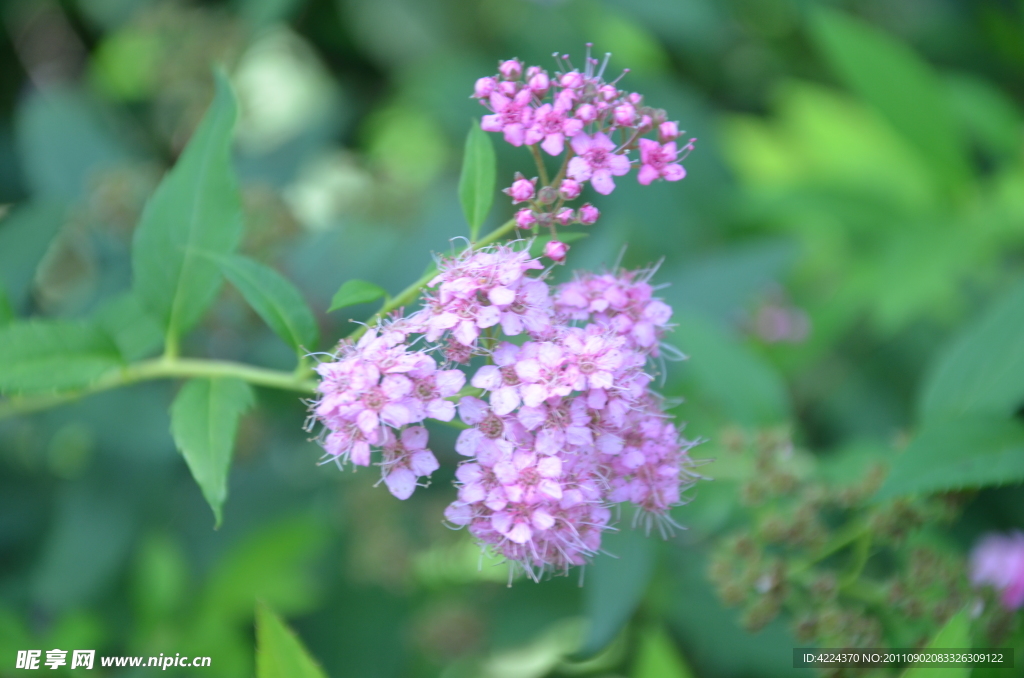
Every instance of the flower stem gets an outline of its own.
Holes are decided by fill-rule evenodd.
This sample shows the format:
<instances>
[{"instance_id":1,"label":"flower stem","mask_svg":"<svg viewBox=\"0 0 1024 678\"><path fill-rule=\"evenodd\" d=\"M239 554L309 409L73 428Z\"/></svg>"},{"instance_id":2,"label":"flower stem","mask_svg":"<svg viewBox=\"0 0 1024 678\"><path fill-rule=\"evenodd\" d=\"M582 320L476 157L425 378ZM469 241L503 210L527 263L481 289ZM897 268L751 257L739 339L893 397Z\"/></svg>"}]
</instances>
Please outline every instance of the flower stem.
<instances>
[{"instance_id":1,"label":"flower stem","mask_svg":"<svg viewBox=\"0 0 1024 678\"><path fill-rule=\"evenodd\" d=\"M536 144L528 146L536 164L542 186L548 186L549 184L547 171L540 150Z\"/></svg>"},{"instance_id":2,"label":"flower stem","mask_svg":"<svg viewBox=\"0 0 1024 678\"><path fill-rule=\"evenodd\" d=\"M292 391L312 395L316 388L316 381L303 374L275 370L228 361L161 357L132 364L110 371L85 388L73 391L14 397L0 401L0 419L47 409L79 399L88 395L141 382L167 378L207 378L230 377L237 378L255 385Z\"/></svg>"}]
</instances>

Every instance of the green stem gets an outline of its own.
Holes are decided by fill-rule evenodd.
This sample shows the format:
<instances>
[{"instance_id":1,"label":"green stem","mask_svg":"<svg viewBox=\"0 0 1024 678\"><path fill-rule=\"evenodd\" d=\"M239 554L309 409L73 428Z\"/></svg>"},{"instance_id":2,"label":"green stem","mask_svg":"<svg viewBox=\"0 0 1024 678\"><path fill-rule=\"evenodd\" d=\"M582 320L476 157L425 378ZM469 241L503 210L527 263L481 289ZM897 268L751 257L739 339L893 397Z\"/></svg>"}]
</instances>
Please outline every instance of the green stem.
<instances>
[{"instance_id":1,"label":"green stem","mask_svg":"<svg viewBox=\"0 0 1024 678\"><path fill-rule=\"evenodd\" d=\"M0 402L0 419L47 409L96 393L141 382L169 378L205 378L234 377L256 385L313 395L317 384L304 373L279 371L228 361L161 357L156 359L135 363L107 373L86 388L71 392L15 397Z\"/></svg>"},{"instance_id":2,"label":"green stem","mask_svg":"<svg viewBox=\"0 0 1024 678\"><path fill-rule=\"evenodd\" d=\"M535 161L539 174L540 181L542 186L548 186L548 175L540 150L537 145L529 145L528 147Z\"/></svg>"},{"instance_id":3,"label":"green stem","mask_svg":"<svg viewBox=\"0 0 1024 678\"><path fill-rule=\"evenodd\" d=\"M383 317L392 311L412 303L419 295L421 291L437 273L433 271L429 271L397 295L386 302L379 311L348 335L347 339L354 341L361 337L369 328L373 326ZM462 249L460 253L472 248L479 248L493 243L503 238L515 229L516 225L515 219L511 219L479 241Z\"/></svg>"}]
</instances>

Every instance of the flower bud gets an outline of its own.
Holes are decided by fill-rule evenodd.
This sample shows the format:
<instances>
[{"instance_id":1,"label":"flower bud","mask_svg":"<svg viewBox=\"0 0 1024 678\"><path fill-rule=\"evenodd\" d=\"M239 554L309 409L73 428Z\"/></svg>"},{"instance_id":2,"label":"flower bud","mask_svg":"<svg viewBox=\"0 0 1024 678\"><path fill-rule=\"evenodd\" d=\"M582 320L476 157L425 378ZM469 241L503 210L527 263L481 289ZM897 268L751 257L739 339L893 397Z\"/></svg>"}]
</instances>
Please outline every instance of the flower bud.
<instances>
[{"instance_id":1,"label":"flower bud","mask_svg":"<svg viewBox=\"0 0 1024 678\"><path fill-rule=\"evenodd\" d=\"M576 70L563 74L560 79L560 85L566 88L573 89L581 87L584 83L584 76Z\"/></svg>"},{"instance_id":2,"label":"flower bud","mask_svg":"<svg viewBox=\"0 0 1024 678\"><path fill-rule=\"evenodd\" d=\"M618 91L613 85L607 84L600 87L598 91L602 99L603 99L607 102L614 100L618 95Z\"/></svg>"},{"instance_id":3,"label":"flower bud","mask_svg":"<svg viewBox=\"0 0 1024 678\"><path fill-rule=\"evenodd\" d=\"M649 115L643 115L640 119L637 127L641 129L651 129L653 126L653 121Z\"/></svg>"},{"instance_id":4,"label":"flower bud","mask_svg":"<svg viewBox=\"0 0 1024 678\"><path fill-rule=\"evenodd\" d=\"M517 83L512 81L503 81L497 84L497 88L500 93L508 97L514 97L517 93L518 90Z\"/></svg>"},{"instance_id":5,"label":"flower bud","mask_svg":"<svg viewBox=\"0 0 1024 678\"><path fill-rule=\"evenodd\" d=\"M529 78L528 83L528 88L537 95L543 95L550 88L550 80L548 76L543 70Z\"/></svg>"},{"instance_id":6,"label":"flower bud","mask_svg":"<svg viewBox=\"0 0 1024 678\"><path fill-rule=\"evenodd\" d=\"M597 110L592 104L581 104L576 110L575 117L586 124L593 122L597 117Z\"/></svg>"},{"instance_id":7,"label":"flower bud","mask_svg":"<svg viewBox=\"0 0 1024 678\"><path fill-rule=\"evenodd\" d=\"M561 264L565 259L569 246L563 242L555 240L551 240L545 246L544 251L544 255L556 262Z\"/></svg>"},{"instance_id":8,"label":"flower bud","mask_svg":"<svg viewBox=\"0 0 1024 678\"><path fill-rule=\"evenodd\" d=\"M616 124L625 127L632 126L636 118L636 111L633 105L626 103L615 107L613 114L613 118Z\"/></svg>"},{"instance_id":9,"label":"flower bud","mask_svg":"<svg viewBox=\"0 0 1024 678\"><path fill-rule=\"evenodd\" d=\"M518 80L522 74L522 63L516 59L513 59L502 62L499 66L499 73L507 80Z\"/></svg>"},{"instance_id":10,"label":"flower bud","mask_svg":"<svg viewBox=\"0 0 1024 678\"><path fill-rule=\"evenodd\" d=\"M662 144L673 140L679 137L680 135L677 122L667 121L660 124L658 128L659 134L659 139Z\"/></svg>"},{"instance_id":11,"label":"flower bud","mask_svg":"<svg viewBox=\"0 0 1024 678\"><path fill-rule=\"evenodd\" d=\"M567 208L562 208L556 215L555 219L561 226L568 226L576 221L576 216L574 210Z\"/></svg>"},{"instance_id":12,"label":"flower bud","mask_svg":"<svg viewBox=\"0 0 1024 678\"><path fill-rule=\"evenodd\" d=\"M578 217L581 224L586 225L592 225L598 220L600 213L598 209L589 203L586 203L578 209Z\"/></svg>"},{"instance_id":13,"label":"flower bud","mask_svg":"<svg viewBox=\"0 0 1024 678\"><path fill-rule=\"evenodd\" d=\"M489 97L495 90L498 85L494 77L482 77L477 80L474 87L474 93L473 97L478 98L482 98Z\"/></svg>"},{"instance_id":14,"label":"flower bud","mask_svg":"<svg viewBox=\"0 0 1024 678\"><path fill-rule=\"evenodd\" d=\"M642 101L642 96L638 93L634 92L634 93L629 94L627 98L629 102L635 105L639 105Z\"/></svg>"},{"instance_id":15,"label":"flower bud","mask_svg":"<svg viewBox=\"0 0 1024 678\"><path fill-rule=\"evenodd\" d=\"M536 179L530 180L526 179L522 174L517 172L516 178L511 186L502 191L510 196L515 204L531 200L534 196Z\"/></svg>"},{"instance_id":16,"label":"flower bud","mask_svg":"<svg viewBox=\"0 0 1024 678\"><path fill-rule=\"evenodd\" d=\"M558 198L558 192L552 187L546 186L541 188L538 194L538 200L540 203L545 205L553 203Z\"/></svg>"},{"instance_id":17,"label":"flower bud","mask_svg":"<svg viewBox=\"0 0 1024 678\"><path fill-rule=\"evenodd\" d=\"M528 208L525 208L518 211L515 216L516 226L521 229L530 229L537 221L536 216L532 210Z\"/></svg>"},{"instance_id":18,"label":"flower bud","mask_svg":"<svg viewBox=\"0 0 1024 678\"><path fill-rule=\"evenodd\" d=\"M564 179L559 188L559 196L565 200L573 200L580 196L582 186L578 181L571 179Z\"/></svg>"},{"instance_id":19,"label":"flower bud","mask_svg":"<svg viewBox=\"0 0 1024 678\"><path fill-rule=\"evenodd\" d=\"M527 80L531 79L536 75L540 73L547 73L541 67L537 66L531 66L526 69L525 74Z\"/></svg>"}]
</instances>

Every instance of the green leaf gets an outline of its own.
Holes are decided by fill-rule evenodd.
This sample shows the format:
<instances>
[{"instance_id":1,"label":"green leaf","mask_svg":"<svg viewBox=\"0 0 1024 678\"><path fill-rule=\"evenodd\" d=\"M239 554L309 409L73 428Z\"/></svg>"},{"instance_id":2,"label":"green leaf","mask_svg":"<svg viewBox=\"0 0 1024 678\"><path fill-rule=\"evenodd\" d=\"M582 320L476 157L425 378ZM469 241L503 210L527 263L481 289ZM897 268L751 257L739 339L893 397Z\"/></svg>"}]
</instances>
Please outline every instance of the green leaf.
<instances>
[{"instance_id":1,"label":"green leaf","mask_svg":"<svg viewBox=\"0 0 1024 678\"><path fill-rule=\"evenodd\" d=\"M335 294L328 312L354 305L373 301L387 296L387 292L380 286L361 280L353 280L346 281Z\"/></svg>"},{"instance_id":2,"label":"green leaf","mask_svg":"<svg viewBox=\"0 0 1024 678\"><path fill-rule=\"evenodd\" d=\"M919 413L923 418L955 416L966 413L989 413L1010 416L1024 403L1024 282L1021 282L989 308L978 321L961 334L940 356L925 380L919 402Z\"/></svg>"},{"instance_id":3,"label":"green leaf","mask_svg":"<svg viewBox=\"0 0 1024 678\"><path fill-rule=\"evenodd\" d=\"M894 460L891 471L876 496L879 500L900 496L1020 482L1024 481L1024 425L1016 421L992 415L976 414L963 417L928 421L906 450Z\"/></svg>"},{"instance_id":4,"label":"green leaf","mask_svg":"<svg viewBox=\"0 0 1024 678\"><path fill-rule=\"evenodd\" d=\"M78 388L89 384L108 371L122 365L117 348L105 333L95 325L84 321L52 320L35 320L11 323L0 330L0 392L9 393L49 391Z\"/></svg>"},{"instance_id":5,"label":"green leaf","mask_svg":"<svg viewBox=\"0 0 1024 678\"><path fill-rule=\"evenodd\" d=\"M16 309L23 309L39 264L65 220L66 210L63 203L51 201L32 203L16 208L11 215L0 221L0 283L6 286L12 306Z\"/></svg>"},{"instance_id":6,"label":"green leaf","mask_svg":"<svg viewBox=\"0 0 1024 678\"><path fill-rule=\"evenodd\" d=\"M945 185L959 187L970 175L965 145L954 119L949 102L935 74L927 63L909 48L873 26L830 9L818 8L813 13L812 30L815 38L836 72L850 88L876 107L895 129L917 148L924 158L937 172Z\"/></svg>"},{"instance_id":7,"label":"green leaf","mask_svg":"<svg viewBox=\"0 0 1024 678\"><path fill-rule=\"evenodd\" d=\"M256 261L240 255L231 255L218 258L225 275L257 313L280 337L299 353L315 349L318 337L318 328L312 312L296 287L275 270Z\"/></svg>"},{"instance_id":8,"label":"green leaf","mask_svg":"<svg viewBox=\"0 0 1024 678\"><path fill-rule=\"evenodd\" d=\"M227 497L227 479L240 416L254 404L253 389L245 382L235 378L216 378L212 379L193 379L186 383L178 394L171 408L171 432L178 448L184 456L192 474L214 512L216 526L221 525L223 505Z\"/></svg>"},{"instance_id":9,"label":"green leaf","mask_svg":"<svg viewBox=\"0 0 1024 678\"><path fill-rule=\"evenodd\" d=\"M258 602L256 608L256 633L257 637L256 674L257 678L326 678L325 674L297 637L273 611L264 603Z\"/></svg>"},{"instance_id":10,"label":"green leaf","mask_svg":"<svg viewBox=\"0 0 1024 678\"><path fill-rule=\"evenodd\" d=\"M0 283L0 328L4 327L13 322L15 318L15 314L8 295L7 292L2 283Z\"/></svg>"},{"instance_id":11,"label":"green leaf","mask_svg":"<svg viewBox=\"0 0 1024 678\"><path fill-rule=\"evenodd\" d=\"M590 621L586 638L580 650L580 655L589 656L603 649L619 632L628 621L639 604L648 586L654 568L654 543L642 531L627 528L617 533L609 533L604 539L602 549L607 552L587 568L584 609Z\"/></svg>"},{"instance_id":12,"label":"green leaf","mask_svg":"<svg viewBox=\"0 0 1024 678\"><path fill-rule=\"evenodd\" d=\"M636 678L692 678L693 674L689 669L666 630L661 625L647 629L641 638L636 660L631 677Z\"/></svg>"},{"instance_id":13,"label":"green leaf","mask_svg":"<svg viewBox=\"0 0 1024 678\"><path fill-rule=\"evenodd\" d=\"M708 405L736 423L752 426L770 425L786 421L790 415L789 397L784 382L772 366L738 340L699 314L681 312L674 317L678 325L668 339L690 358L678 369L687 379L691 379Z\"/></svg>"},{"instance_id":14,"label":"green leaf","mask_svg":"<svg viewBox=\"0 0 1024 678\"><path fill-rule=\"evenodd\" d=\"M165 177L146 205L134 238L132 257L136 291L163 326L171 343L196 324L217 295L222 279L218 264L204 254L229 254L237 247L243 229L240 197L230 158L231 137L236 117L236 103L225 74L216 72L216 93L209 109L175 166Z\"/></svg>"},{"instance_id":15,"label":"green leaf","mask_svg":"<svg viewBox=\"0 0 1024 678\"><path fill-rule=\"evenodd\" d=\"M141 304L135 294L127 292L108 301L97 311L96 316L100 325L112 339L125 361L135 361L152 355L159 347L163 339L160 326Z\"/></svg>"},{"instance_id":16,"label":"green leaf","mask_svg":"<svg viewBox=\"0 0 1024 678\"><path fill-rule=\"evenodd\" d=\"M968 614L968 610L964 609L953 615L931 640L923 651L949 649L966 650L972 647L970 636L970 626ZM968 678L971 672L971 667L967 666L953 667L916 667L912 666L903 673L902 678Z\"/></svg>"},{"instance_id":17,"label":"green leaf","mask_svg":"<svg viewBox=\"0 0 1024 678\"><path fill-rule=\"evenodd\" d=\"M475 242L479 235L479 231L492 207L496 185L496 158L493 145L487 133L481 129L478 122L474 121L467 136L462 170L458 186L460 200L466 219L470 227L470 239Z\"/></svg>"}]
</instances>

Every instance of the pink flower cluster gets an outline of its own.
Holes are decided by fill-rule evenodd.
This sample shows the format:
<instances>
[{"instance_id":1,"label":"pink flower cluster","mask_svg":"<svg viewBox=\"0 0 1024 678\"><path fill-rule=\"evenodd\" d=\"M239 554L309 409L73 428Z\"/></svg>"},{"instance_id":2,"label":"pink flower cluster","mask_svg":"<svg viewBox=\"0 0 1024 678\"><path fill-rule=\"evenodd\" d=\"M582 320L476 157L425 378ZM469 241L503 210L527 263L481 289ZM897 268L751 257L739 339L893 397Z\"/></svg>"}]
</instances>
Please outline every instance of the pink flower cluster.
<instances>
[{"instance_id":1,"label":"pink flower cluster","mask_svg":"<svg viewBox=\"0 0 1024 678\"><path fill-rule=\"evenodd\" d=\"M501 133L512 146L533 146L541 175L545 174L536 145L550 157L566 154L561 170L549 186L537 187L537 179L528 179L519 174L506 191L515 204L530 202L515 217L520 228L550 227L554 235L556 225L593 224L600 213L589 203L575 210L563 205L577 198L588 181L599 194L608 195L615 189L615 178L628 174L634 164L628 153L639 150L637 181L645 186L659 179L678 181L687 175L681 163L692 149L695 139L676 145L681 133L676 122L667 120L665 111L647 106L641 94L618 89L617 82L628 70L610 83L603 80L610 53L601 64L591 57L588 43L584 70L573 68L568 57L556 55L556 70L550 74L539 66L527 66L515 59L500 62L497 75L477 79L472 96L492 112L481 120L482 130ZM555 248L553 260L560 261L561 249Z\"/></svg>"},{"instance_id":2,"label":"pink flower cluster","mask_svg":"<svg viewBox=\"0 0 1024 678\"><path fill-rule=\"evenodd\" d=\"M329 459L369 465L372 448L381 448L382 479L394 495L403 500L439 465L428 447L424 418L452 421L456 410L466 428L460 433L454 451L466 458L456 472L458 495L444 513L451 525L465 526L478 541L522 567L531 577L585 563L599 548L602 533L610 527L614 504L632 503L648 527L671 528L670 508L682 502L681 494L696 478L687 452L693 443L683 439L651 388L649 364L669 326L671 308L653 296L649 270L586 275L554 288L546 281L541 264L515 245L495 245L439 261L439 272L429 286L422 309L369 331L357 344L343 343L332 359L318 365L320 398L313 404L313 418L324 425L322 443ZM472 377L465 389L466 376L454 364L467 365Z\"/></svg>"},{"instance_id":3,"label":"pink flower cluster","mask_svg":"<svg viewBox=\"0 0 1024 678\"><path fill-rule=\"evenodd\" d=\"M1000 592L1002 605L1011 610L1015 610L1024 605L1024 533L1016 531L1009 535L991 534L982 539L973 549L970 561L971 581L975 586L990 585Z\"/></svg>"}]
</instances>

